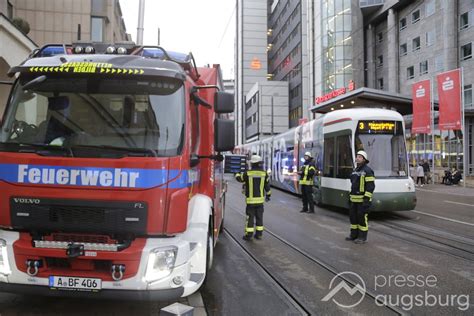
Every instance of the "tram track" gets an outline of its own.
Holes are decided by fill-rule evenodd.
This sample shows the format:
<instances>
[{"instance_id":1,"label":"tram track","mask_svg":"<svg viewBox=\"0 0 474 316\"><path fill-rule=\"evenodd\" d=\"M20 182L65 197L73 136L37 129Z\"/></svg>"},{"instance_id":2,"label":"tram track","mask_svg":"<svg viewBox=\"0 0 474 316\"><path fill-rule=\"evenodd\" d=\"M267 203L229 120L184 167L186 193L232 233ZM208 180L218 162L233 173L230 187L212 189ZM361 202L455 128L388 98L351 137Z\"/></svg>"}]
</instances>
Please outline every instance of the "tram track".
<instances>
[{"instance_id":1,"label":"tram track","mask_svg":"<svg viewBox=\"0 0 474 316\"><path fill-rule=\"evenodd\" d=\"M474 262L474 252L470 250L460 247L454 245L448 242L450 241L454 241L439 235L431 234L433 236L426 236L424 232L419 232L411 230L407 228L402 225L390 224L382 221L378 221L371 225L370 230L375 231L381 234L420 246L451 256L472 262ZM373 227L377 225L383 226L393 230L397 232L402 232L421 239L428 242L424 242L411 239L404 236L397 235L396 233L392 233L384 231L377 227ZM437 244L446 249L442 249L433 245L428 244L430 243ZM440 238L448 240L446 242L435 239ZM455 250L453 251L448 251L447 249ZM456 242L460 242L457 239Z\"/></svg>"},{"instance_id":2,"label":"tram track","mask_svg":"<svg viewBox=\"0 0 474 316\"><path fill-rule=\"evenodd\" d=\"M353 289L359 284L351 279L345 276L334 267L320 259L315 257L274 232L266 228L264 233L271 236L283 244L288 247L319 267L330 273L333 278L336 277L352 287ZM237 239L229 230L225 229L224 230L233 241L239 245L239 246L266 274L291 300L305 312L311 314L308 308L304 306L304 304L298 301L284 285L282 281L279 281L277 277L272 272L267 269L263 263L240 242L240 235ZM377 298L377 295L369 289L365 289L365 295L374 301L376 301L392 312L398 315L404 315L407 313L395 306L385 304ZM245 215L232 207L228 208L242 216Z\"/></svg>"},{"instance_id":3,"label":"tram track","mask_svg":"<svg viewBox=\"0 0 474 316\"><path fill-rule=\"evenodd\" d=\"M386 236L407 242L419 246L451 256L472 262L474 262L474 252L470 250L452 244L453 242L462 243L468 246L474 246L474 242L467 241L468 237L458 236L460 238L450 238L439 234L431 233L432 237L424 236L425 232L419 231L420 230L414 231L401 224L395 224L391 221L389 225L386 220L372 220L369 224L369 231L375 231ZM333 208L322 208L327 211L324 215L331 218L339 220L347 220L340 211ZM384 226L396 232L401 232L408 234L427 242L425 242L408 238L395 233L388 232L378 228L377 225ZM289 205L295 205L295 207L300 207L300 204L296 205L293 201L289 201ZM427 243L432 243L440 245L444 248L437 247ZM277 189L284 194L292 194L282 190ZM437 240L436 238L447 240L445 241ZM453 234L446 232L448 234L454 235ZM445 248L451 249L451 251L446 249ZM387 214L393 216L393 214Z\"/></svg>"},{"instance_id":4,"label":"tram track","mask_svg":"<svg viewBox=\"0 0 474 316\"><path fill-rule=\"evenodd\" d=\"M230 231L224 228L224 232L228 238L242 250L247 256L263 273L267 278L279 291L291 304L296 309L303 315L311 315L308 308L301 302L296 299L292 294L266 267L264 264L245 247L242 244Z\"/></svg>"}]
</instances>

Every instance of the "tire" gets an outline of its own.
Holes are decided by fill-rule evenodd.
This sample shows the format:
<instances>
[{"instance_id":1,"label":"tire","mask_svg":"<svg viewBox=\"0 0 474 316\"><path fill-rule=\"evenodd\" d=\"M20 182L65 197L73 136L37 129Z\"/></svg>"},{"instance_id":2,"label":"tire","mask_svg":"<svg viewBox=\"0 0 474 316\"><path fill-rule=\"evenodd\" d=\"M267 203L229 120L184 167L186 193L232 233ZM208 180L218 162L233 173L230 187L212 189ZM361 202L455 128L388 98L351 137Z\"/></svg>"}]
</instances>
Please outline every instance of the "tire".
<instances>
[{"instance_id":1,"label":"tire","mask_svg":"<svg viewBox=\"0 0 474 316\"><path fill-rule=\"evenodd\" d=\"M223 199L222 206L222 217L221 224L219 230L220 235L222 232L223 234L224 227L225 211L225 194Z\"/></svg>"},{"instance_id":2,"label":"tire","mask_svg":"<svg viewBox=\"0 0 474 316\"><path fill-rule=\"evenodd\" d=\"M213 263L214 247L214 240L212 232L213 232L212 221L209 226L206 247L206 277L211 268Z\"/></svg>"}]
</instances>

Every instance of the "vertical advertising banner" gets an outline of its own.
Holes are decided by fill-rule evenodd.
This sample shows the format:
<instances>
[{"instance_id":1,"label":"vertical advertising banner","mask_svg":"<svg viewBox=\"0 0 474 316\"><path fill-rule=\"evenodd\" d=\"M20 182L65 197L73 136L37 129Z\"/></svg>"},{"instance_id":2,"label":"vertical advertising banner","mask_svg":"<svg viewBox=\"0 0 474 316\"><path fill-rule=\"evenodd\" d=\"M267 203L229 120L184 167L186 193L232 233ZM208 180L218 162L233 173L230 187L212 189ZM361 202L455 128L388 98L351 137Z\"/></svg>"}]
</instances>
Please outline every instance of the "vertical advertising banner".
<instances>
[{"instance_id":1,"label":"vertical advertising banner","mask_svg":"<svg viewBox=\"0 0 474 316\"><path fill-rule=\"evenodd\" d=\"M423 81L417 82L412 85L413 112L412 134L427 134L431 133L431 80L425 80Z\"/></svg>"},{"instance_id":2,"label":"vertical advertising banner","mask_svg":"<svg viewBox=\"0 0 474 316\"><path fill-rule=\"evenodd\" d=\"M461 74L460 69L449 71L437 75L439 103L439 126L440 130L461 130L462 119L461 115L462 111L461 106Z\"/></svg>"}]
</instances>

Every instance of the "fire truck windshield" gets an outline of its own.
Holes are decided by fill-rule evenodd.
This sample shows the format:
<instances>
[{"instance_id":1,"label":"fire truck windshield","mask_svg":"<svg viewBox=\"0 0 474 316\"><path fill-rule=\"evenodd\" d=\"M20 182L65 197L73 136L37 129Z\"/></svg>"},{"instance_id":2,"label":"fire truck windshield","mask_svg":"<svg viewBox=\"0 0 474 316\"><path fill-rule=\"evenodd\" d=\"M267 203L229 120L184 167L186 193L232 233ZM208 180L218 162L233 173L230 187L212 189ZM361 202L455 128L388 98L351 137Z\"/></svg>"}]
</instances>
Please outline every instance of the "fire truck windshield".
<instances>
[{"instance_id":1,"label":"fire truck windshield","mask_svg":"<svg viewBox=\"0 0 474 316\"><path fill-rule=\"evenodd\" d=\"M52 78L30 85L32 78L20 78L15 87L5 115L0 136L0 150L21 151L30 147L32 152L36 148L44 153L49 147L52 155L68 152L75 156L100 157L110 154L112 148L120 157L127 154L151 156L172 156L179 155L183 146L185 115L184 87L181 81L170 78L153 78L153 80L98 79L85 77ZM27 89L22 88L29 83Z\"/></svg>"}]
</instances>

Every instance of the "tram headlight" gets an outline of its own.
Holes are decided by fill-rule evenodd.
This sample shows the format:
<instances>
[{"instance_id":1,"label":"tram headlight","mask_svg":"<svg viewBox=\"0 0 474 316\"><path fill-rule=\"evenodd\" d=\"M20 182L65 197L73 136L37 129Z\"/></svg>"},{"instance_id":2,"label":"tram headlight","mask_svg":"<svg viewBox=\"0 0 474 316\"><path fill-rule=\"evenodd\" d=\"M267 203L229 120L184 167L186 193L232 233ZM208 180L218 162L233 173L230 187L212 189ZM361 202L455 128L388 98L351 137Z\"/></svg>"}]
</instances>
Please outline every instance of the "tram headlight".
<instances>
[{"instance_id":1,"label":"tram headlight","mask_svg":"<svg viewBox=\"0 0 474 316\"><path fill-rule=\"evenodd\" d=\"M6 241L2 239L0 239L0 274L7 275L11 274L11 272L8 259L7 248Z\"/></svg>"},{"instance_id":2,"label":"tram headlight","mask_svg":"<svg viewBox=\"0 0 474 316\"><path fill-rule=\"evenodd\" d=\"M177 253L177 247L168 247L164 248L156 248L150 251L145 277L146 282L152 282L160 279L170 275L174 267L176 259Z\"/></svg>"}]
</instances>

